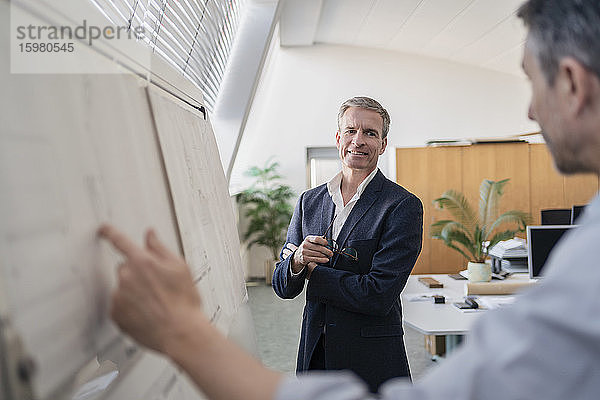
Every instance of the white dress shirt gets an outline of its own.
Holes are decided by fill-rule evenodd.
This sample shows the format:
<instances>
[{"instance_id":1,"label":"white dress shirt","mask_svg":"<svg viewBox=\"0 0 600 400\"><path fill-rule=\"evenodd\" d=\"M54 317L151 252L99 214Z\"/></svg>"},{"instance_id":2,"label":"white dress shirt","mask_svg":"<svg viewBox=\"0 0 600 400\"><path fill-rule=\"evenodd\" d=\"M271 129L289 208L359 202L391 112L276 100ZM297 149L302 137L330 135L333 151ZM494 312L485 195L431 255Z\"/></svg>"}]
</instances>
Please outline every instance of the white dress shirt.
<instances>
[{"instance_id":1,"label":"white dress shirt","mask_svg":"<svg viewBox=\"0 0 600 400\"><path fill-rule=\"evenodd\" d=\"M446 360L413 385L400 379L392 380L382 386L376 399L427 400L457 399L466 400L530 400L599 399L600 393L600 269L596 252L600 235L600 194L588 206L578 221L579 226L565 234L550 256L539 284L529 289L511 306L487 312L476 321L464 344ZM326 373L322 372L284 379L275 398L279 400L311 399L316 400L354 400L375 398L358 378L349 373Z\"/></svg>"},{"instance_id":2,"label":"white dress shirt","mask_svg":"<svg viewBox=\"0 0 600 400\"><path fill-rule=\"evenodd\" d=\"M354 206L360 198L367 186L372 180L378 171L380 169L376 168L359 184L356 192L352 198L344 205L341 189L342 175L343 175L342 171L335 175L327 184L328 192L335 206L334 217L334 225L333 223L331 238L337 239L338 236L342 228ZM299 275L303 272L304 268L296 274L291 269L291 262L290 264L290 272L292 277L295 277Z\"/></svg>"},{"instance_id":3,"label":"white dress shirt","mask_svg":"<svg viewBox=\"0 0 600 400\"><path fill-rule=\"evenodd\" d=\"M328 192L335 206L334 216L335 220L332 229L332 233L331 237L336 240L342 228L354 206L360 198L367 186L372 181L379 168L375 168L359 185L356 192L346 205L344 205L343 199L341 191L342 173L341 171L328 182L327 185Z\"/></svg>"}]
</instances>

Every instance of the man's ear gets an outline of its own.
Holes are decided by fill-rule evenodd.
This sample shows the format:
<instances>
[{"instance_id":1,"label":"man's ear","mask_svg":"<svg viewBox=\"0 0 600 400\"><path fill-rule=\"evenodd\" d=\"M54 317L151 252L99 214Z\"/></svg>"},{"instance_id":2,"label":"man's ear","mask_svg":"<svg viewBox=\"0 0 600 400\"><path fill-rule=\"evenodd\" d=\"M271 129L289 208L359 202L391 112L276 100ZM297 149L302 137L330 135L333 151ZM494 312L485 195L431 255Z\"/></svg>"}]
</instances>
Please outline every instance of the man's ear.
<instances>
[{"instance_id":1,"label":"man's ear","mask_svg":"<svg viewBox=\"0 0 600 400\"><path fill-rule=\"evenodd\" d=\"M382 146L380 150L379 155L382 155L384 153L387 146L387 135L386 137L382 139Z\"/></svg>"},{"instance_id":2,"label":"man's ear","mask_svg":"<svg viewBox=\"0 0 600 400\"><path fill-rule=\"evenodd\" d=\"M339 150L339 145L341 137L340 132L338 129L336 132L336 146Z\"/></svg>"},{"instance_id":3,"label":"man's ear","mask_svg":"<svg viewBox=\"0 0 600 400\"><path fill-rule=\"evenodd\" d=\"M559 62L558 71L555 81L560 96L566 111L567 111L574 117L580 116L588 104L592 94L594 73L592 73L578 61L571 57L565 57Z\"/></svg>"}]
</instances>

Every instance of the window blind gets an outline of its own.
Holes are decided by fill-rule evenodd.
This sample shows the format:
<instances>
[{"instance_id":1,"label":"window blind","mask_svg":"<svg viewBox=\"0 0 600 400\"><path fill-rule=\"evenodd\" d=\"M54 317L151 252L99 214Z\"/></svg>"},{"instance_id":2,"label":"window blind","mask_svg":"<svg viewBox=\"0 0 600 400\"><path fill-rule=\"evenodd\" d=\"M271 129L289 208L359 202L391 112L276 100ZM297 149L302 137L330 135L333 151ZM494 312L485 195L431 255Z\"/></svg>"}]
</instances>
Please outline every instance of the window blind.
<instances>
[{"instance_id":1,"label":"window blind","mask_svg":"<svg viewBox=\"0 0 600 400\"><path fill-rule=\"evenodd\" d=\"M143 31L142 40L188 79L198 86L203 93L206 109L213 111L239 22L241 9L245 0L90 0L114 26L125 26L135 32Z\"/></svg>"}]
</instances>

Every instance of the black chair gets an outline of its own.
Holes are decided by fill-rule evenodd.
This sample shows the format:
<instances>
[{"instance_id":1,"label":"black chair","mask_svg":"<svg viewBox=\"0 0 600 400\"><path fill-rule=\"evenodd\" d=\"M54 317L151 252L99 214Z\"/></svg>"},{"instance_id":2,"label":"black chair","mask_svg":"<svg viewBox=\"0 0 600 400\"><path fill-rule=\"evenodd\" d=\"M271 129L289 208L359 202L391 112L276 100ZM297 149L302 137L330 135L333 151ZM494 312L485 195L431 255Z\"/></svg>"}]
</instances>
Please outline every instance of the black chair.
<instances>
[{"instance_id":1,"label":"black chair","mask_svg":"<svg viewBox=\"0 0 600 400\"><path fill-rule=\"evenodd\" d=\"M541 225L571 225L571 209L546 209L541 211Z\"/></svg>"}]
</instances>

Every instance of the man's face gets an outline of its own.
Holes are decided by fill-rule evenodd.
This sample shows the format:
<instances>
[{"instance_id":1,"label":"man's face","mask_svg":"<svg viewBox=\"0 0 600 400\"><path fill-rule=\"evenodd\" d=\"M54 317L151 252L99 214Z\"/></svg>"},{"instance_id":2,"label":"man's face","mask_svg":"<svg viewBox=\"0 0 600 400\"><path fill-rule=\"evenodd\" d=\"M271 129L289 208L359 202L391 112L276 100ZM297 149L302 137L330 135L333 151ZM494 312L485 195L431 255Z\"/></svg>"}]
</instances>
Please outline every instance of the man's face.
<instances>
[{"instance_id":1,"label":"man's face","mask_svg":"<svg viewBox=\"0 0 600 400\"><path fill-rule=\"evenodd\" d=\"M377 165L378 158L385 150L387 143L387 138L382 138L383 118L375 111L357 107L350 107L345 112L340 122L340 129L336 134L336 143L343 166L353 170L361 170L367 172L374 170Z\"/></svg>"},{"instance_id":2,"label":"man's face","mask_svg":"<svg viewBox=\"0 0 600 400\"><path fill-rule=\"evenodd\" d=\"M565 82L565 77L559 70L552 85L550 85L542 71L538 60L532 48L533 44L528 38L525 47L523 61L523 68L530 80L532 89L532 96L528 115L530 119L537 121L541 129L548 148L552 155L557 169L564 173L582 172L586 168L581 164L582 138L570 125L567 116L568 110L565 99L568 82Z\"/></svg>"}]
</instances>

